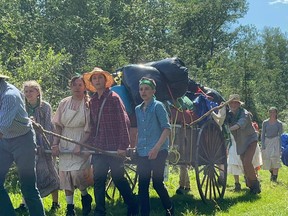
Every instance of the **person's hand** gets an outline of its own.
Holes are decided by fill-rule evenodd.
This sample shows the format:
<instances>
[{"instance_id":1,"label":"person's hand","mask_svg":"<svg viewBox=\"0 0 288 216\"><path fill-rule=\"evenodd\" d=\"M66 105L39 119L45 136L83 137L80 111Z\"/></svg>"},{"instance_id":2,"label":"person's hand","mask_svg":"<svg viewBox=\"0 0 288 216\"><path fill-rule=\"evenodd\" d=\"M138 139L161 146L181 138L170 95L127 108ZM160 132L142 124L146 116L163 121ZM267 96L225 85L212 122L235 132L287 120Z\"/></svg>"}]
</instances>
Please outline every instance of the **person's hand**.
<instances>
[{"instance_id":1,"label":"person's hand","mask_svg":"<svg viewBox=\"0 0 288 216\"><path fill-rule=\"evenodd\" d=\"M81 146L79 145L75 145L74 150L73 148L73 153L77 155L80 155L81 153Z\"/></svg>"},{"instance_id":2,"label":"person's hand","mask_svg":"<svg viewBox=\"0 0 288 216\"><path fill-rule=\"evenodd\" d=\"M234 125L229 128L231 130L229 131L234 131L240 128L241 127L237 124Z\"/></svg>"},{"instance_id":3,"label":"person's hand","mask_svg":"<svg viewBox=\"0 0 288 216\"><path fill-rule=\"evenodd\" d=\"M52 148L52 156L59 156L59 145L53 145Z\"/></svg>"},{"instance_id":4,"label":"person's hand","mask_svg":"<svg viewBox=\"0 0 288 216\"><path fill-rule=\"evenodd\" d=\"M148 159L153 160L154 158L155 160L158 154L159 150L160 149L156 146L154 146L148 154Z\"/></svg>"},{"instance_id":5,"label":"person's hand","mask_svg":"<svg viewBox=\"0 0 288 216\"><path fill-rule=\"evenodd\" d=\"M118 155L124 158L126 157L126 150L124 150L118 149L117 152Z\"/></svg>"}]
</instances>

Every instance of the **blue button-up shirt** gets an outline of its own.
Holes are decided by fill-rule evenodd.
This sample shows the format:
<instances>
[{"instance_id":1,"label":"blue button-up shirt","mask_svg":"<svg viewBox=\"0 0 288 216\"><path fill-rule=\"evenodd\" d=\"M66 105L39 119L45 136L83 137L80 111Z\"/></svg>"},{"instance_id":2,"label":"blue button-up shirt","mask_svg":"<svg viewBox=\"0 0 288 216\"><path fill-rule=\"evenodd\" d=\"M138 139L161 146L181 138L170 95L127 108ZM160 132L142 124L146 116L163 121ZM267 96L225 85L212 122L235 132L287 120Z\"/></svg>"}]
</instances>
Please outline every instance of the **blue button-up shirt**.
<instances>
[{"instance_id":1,"label":"blue button-up shirt","mask_svg":"<svg viewBox=\"0 0 288 216\"><path fill-rule=\"evenodd\" d=\"M155 146L159 139L164 129L166 128L170 129L171 128L168 117L168 114L162 102L158 101L153 98L144 112L143 107L144 103L142 103L135 108L136 116L137 119L138 135L137 151L140 156L147 156L151 149ZM162 145L160 150L167 149L168 151L169 142L168 138Z\"/></svg>"},{"instance_id":2,"label":"blue button-up shirt","mask_svg":"<svg viewBox=\"0 0 288 216\"><path fill-rule=\"evenodd\" d=\"M4 138L12 138L20 136L26 134L32 127L31 121L29 120L27 112L25 111L25 107L24 103L23 96L19 90L14 86L8 83L4 80L0 78L0 133L2 133Z\"/></svg>"}]
</instances>

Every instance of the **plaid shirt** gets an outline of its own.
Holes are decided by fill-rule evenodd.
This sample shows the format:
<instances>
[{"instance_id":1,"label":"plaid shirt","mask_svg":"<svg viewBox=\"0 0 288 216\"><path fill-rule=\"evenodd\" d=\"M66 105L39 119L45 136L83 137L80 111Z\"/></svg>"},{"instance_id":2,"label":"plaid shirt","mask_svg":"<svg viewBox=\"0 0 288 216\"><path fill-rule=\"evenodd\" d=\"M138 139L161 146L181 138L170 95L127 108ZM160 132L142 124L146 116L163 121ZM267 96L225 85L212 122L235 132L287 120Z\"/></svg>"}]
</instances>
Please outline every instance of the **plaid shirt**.
<instances>
[{"instance_id":1,"label":"plaid shirt","mask_svg":"<svg viewBox=\"0 0 288 216\"><path fill-rule=\"evenodd\" d=\"M112 91L111 94L109 89L106 89L102 95L99 100L97 92L93 95L90 101L91 119L91 132L89 140L89 143L93 146L102 150L109 151L126 150L130 143L129 131L130 123L129 119L124 107L123 103L118 94ZM96 134L99 111L104 100L104 98L107 98L105 103L101 114L100 119L99 127L97 135Z\"/></svg>"}]
</instances>

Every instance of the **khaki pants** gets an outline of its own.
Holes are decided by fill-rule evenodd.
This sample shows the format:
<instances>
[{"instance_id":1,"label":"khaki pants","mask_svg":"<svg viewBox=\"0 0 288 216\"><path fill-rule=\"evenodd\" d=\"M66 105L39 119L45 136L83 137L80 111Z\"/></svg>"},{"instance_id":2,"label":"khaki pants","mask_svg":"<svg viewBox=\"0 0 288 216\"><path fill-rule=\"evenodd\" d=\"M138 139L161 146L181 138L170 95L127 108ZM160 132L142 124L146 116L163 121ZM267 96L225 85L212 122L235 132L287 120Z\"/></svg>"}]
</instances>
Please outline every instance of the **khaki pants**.
<instances>
[{"instance_id":1,"label":"khaki pants","mask_svg":"<svg viewBox=\"0 0 288 216\"><path fill-rule=\"evenodd\" d=\"M257 141L251 143L243 154L241 155L240 156L241 159L243 164L244 174L247 180L246 183L248 187L251 187L251 182L257 180L256 172L255 171L254 167L252 163L253 157L254 156L257 145Z\"/></svg>"},{"instance_id":2,"label":"khaki pants","mask_svg":"<svg viewBox=\"0 0 288 216\"><path fill-rule=\"evenodd\" d=\"M180 165L180 169L179 184L180 187L189 188L190 188L190 181L188 173L188 166L186 165Z\"/></svg>"}]
</instances>

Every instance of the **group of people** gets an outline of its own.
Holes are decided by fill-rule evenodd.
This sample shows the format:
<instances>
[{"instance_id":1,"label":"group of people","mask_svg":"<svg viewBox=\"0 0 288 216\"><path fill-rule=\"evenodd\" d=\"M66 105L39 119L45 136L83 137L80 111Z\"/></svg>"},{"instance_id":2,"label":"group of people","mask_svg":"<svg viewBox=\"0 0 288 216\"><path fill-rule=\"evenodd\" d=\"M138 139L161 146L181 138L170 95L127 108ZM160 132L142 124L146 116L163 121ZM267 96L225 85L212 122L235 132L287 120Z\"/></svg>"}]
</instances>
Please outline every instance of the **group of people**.
<instances>
[{"instance_id":1,"label":"group of people","mask_svg":"<svg viewBox=\"0 0 288 216\"><path fill-rule=\"evenodd\" d=\"M277 181L278 171L281 166L281 135L283 132L283 123L277 118L278 112L277 107L270 107L268 111L269 113L269 118L263 121L261 135L261 150L258 143L259 135L259 130L256 124L251 121L252 117L251 113L244 109L241 105L245 104L238 97L237 101L233 100L229 103L230 109L233 114L229 119L229 123L235 124L230 128L232 135L231 137L232 145L229 150L228 159L228 173L233 174L235 181L235 191L241 191L241 185L239 179L240 174L244 174L245 182L250 189L252 193L256 194L261 193L261 186L258 177L258 171L261 166L263 170L269 170L271 174L270 179L273 183ZM242 151L241 143L246 150Z\"/></svg>"},{"instance_id":2,"label":"group of people","mask_svg":"<svg viewBox=\"0 0 288 216\"><path fill-rule=\"evenodd\" d=\"M105 200L105 185L108 171L110 170L113 181L122 196L127 208L127 215L131 216L140 214L145 216L150 214L149 189L150 179L152 179L153 186L160 198L166 215L174 215L174 206L163 182L165 165L168 154L169 142L168 138L171 130L168 114L163 103L155 99L156 84L153 79L143 77L139 82L139 92L143 102L135 108L138 132L136 144L137 154L137 171L139 175L139 185L138 198L134 195L124 174L124 161L126 150L131 143L129 133L131 124L123 103L119 95L110 89L114 82L112 75L108 72L96 67L90 72L74 77L70 80L71 95L61 101L53 117L50 104L42 100L42 93L40 85L35 81L24 82L23 88L24 97L16 87L7 82L8 77L0 73L0 157L2 162L0 166L0 215L14 216L15 212L7 192L4 187L5 176L13 162L17 165L23 201L17 210L28 210L31 216L40 216L45 214L41 198L51 194L53 202L51 208L52 212L60 207L58 200L58 189L64 189L67 203L66 216L76 215L74 207L74 191L77 187L81 193L82 215L88 215L91 211L92 198L87 189L90 185L94 185L94 197L96 204L94 215L106 215ZM261 187L252 161L258 146L258 135L253 126L250 113L242 107L242 102L239 95L235 94L229 97L229 111L226 117L232 136L235 157L239 157L247 185L253 194L261 193ZM263 168L271 171L271 181L276 181L280 164L280 141L279 137L283 131L282 123L277 119L277 108L269 109L270 118L263 122L261 139L262 143ZM44 129L73 140L79 144L72 143L58 136L53 136L34 131L32 123L40 124ZM187 173L183 172L180 181L180 190L176 193L182 193L182 189L190 192L190 183L187 179ZM59 159L59 175L56 169L54 159L57 155ZM91 155L86 146L96 149L95 153ZM235 189L239 184L239 178L235 178ZM234 176L241 175L238 171ZM91 92L90 97L87 91Z\"/></svg>"},{"instance_id":3,"label":"group of people","mask_svg":"<svg viewBox=\"0 0 288 216\"><path fill-rule=\"evenodd\" d=\"M239 94L233 94L229 96L228 103L229 108L227 114L225 106L219 111L217 116L213 111L212 116L219 125L221 127L225 120L229 128L230 142L228 146L228 166L227 173L234 175L235 186L234 190L237 192L241 190L240 175L244 175L245 182L251 193L256 194L261 193L261 187L258 175L258 171L261 166L263 170L269 170L271 174L270 179L273 183L277 181L278 171L281 166L281 135L283 132L283 123L278 118L278 111L276 107L270 107L268 111L269 113L269 118L263 121L261 135L260 137L259 132L258 124L252 121L252 114L247 110L243 108L244 102L241 101ZM179 187L176 191L177 194L182 195L190 192L190 183L188 173L188 167L185 165L180 165L180 176ZM223 183L221 179L221 171L218 181L220 185ZM259 137L261 141L261 147L258 143Z\"/></svg>"},{"instance_id":4,"label":"group of people","mask_svg":"<svg viewBox=\"0 0 288 216\"><path fill-rule=\"evenodd\" d=\"M150 178L152 178L153 186L159 195L167 215L174 215L174 206L163 183L165 162L168 154L168 137L170 133L170 127L168 114L163 104L155 99L156 84L153 79L143 77L139 82L139 93L144 102L135 108L138 130L137 142L139 185L139 199L134 195L127 180L124 176L124 161L126 150L130 144L129 130L130 126L130 121L119 95L109 89L115 81L110 73L99 68L94 68L91 72L72 78L70 82L70 87L72 95L62 100L53 116L51 106L42 99L42 93L40 85L35 81L28 81L23 84L23 93L6 80L10 77L0 74L0 156L3 161L0 166L0 215L11 216L16 215L12 203L4 186L5 176L14 161L18 171L23 199L22 203L16 210L27 210L33 216L40 216L45 214L41 198L51 194L53 202L51 209L53 211L60 207L58 200L58 190L61 189L65 191L67 205L66 216L76 215L74 207L74 191L77 187L81 191L82 215L88 215L91 210L92 197L86 189L93 184L94 188L94 197L96 204L94 215L106 215L105 200L105 185L108 171L110 170L113 181L122 196L127 207L127 215L131 216L140 214L144 216L150 214L149 189ZM40 124L44 130L56 132L59 136L53 136L33 130L33 124ZM59 156L59 176L56 170L54 156ZM97 150L94 154L90 154L84 146ZM72 143L60 136L70 138L76 142ZM87 90L93 93L91 97L87 94ZM92 174L91 164L93 168Z\"/></svg>"}]
</instances>

